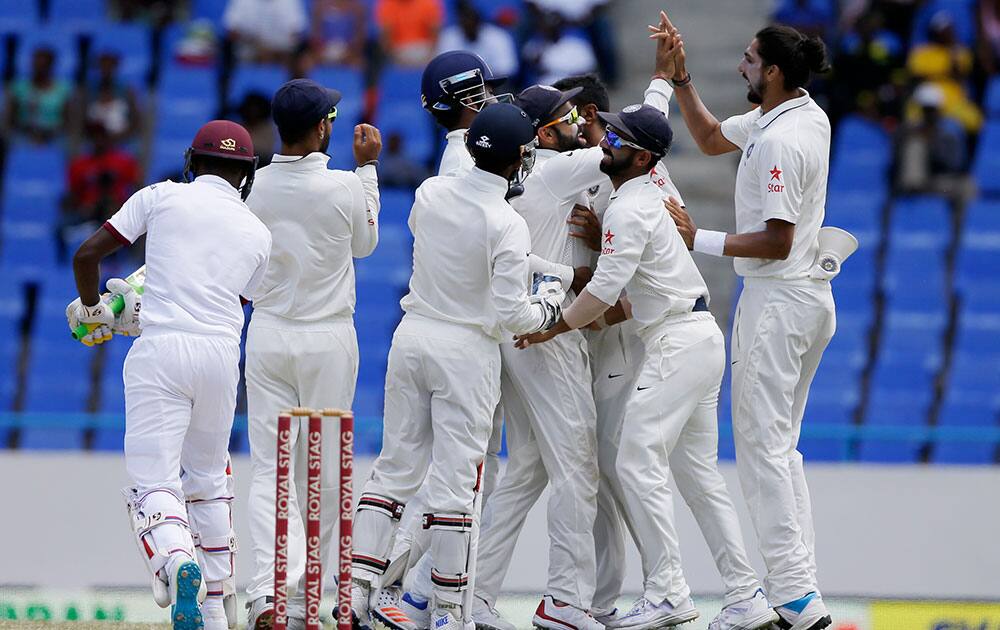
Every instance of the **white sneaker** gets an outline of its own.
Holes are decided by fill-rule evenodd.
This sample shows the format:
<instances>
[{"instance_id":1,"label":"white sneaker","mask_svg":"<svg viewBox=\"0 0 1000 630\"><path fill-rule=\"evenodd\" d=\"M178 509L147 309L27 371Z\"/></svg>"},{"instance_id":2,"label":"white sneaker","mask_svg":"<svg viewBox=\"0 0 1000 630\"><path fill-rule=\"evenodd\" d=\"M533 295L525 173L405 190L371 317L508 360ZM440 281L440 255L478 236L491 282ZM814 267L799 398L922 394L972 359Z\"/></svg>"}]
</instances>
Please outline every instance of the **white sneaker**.
<instances>
[{"instance_id":1,"label":"white sneaker","mask_svg":"<svg viewBox=\"0 0 1000 630\"><path fill-rule=\"evenodd\" d=\"M545 630L565 630L569 629L584 630L604 630L604 626L600 623L586 611L580 609L565 603L557 602L551 596L547 595L542 598L531 621L535 627Z\"/></svg>"},{"instance_id":2,"label":"white sneaker","mask_svg":"<svg viewBox=\"0 0 1000 630\"><path fill-rule=\"evenodd\" d=\"M778 616L771 607L762 589L758 589L751 598L730 605L722 609L709 625L707 630L754 630L767 627L772 623L778 621Z\"/></svg>"},{"instance_id":3,"label":"white sneaker","mask_svg":"<svg viewBox=\"0 0 1000 630\"><path fill-rule=\"evenodd\" d=\"M461 619L457 619L451 611L438 608L435 608L431 616L431 627L435 630L475 630L475 622L470 622L466 625Z\"/></svg>"},{"instance_id":4,"label":"white sneaker","mask_svg":"<svg viewBox=\"0 0 1000 630\"><path fill-rule=\"evenodd\" d=\"M199 602L200 591L204 588L200 567L191 559L178 564L172 575L171 586L171 621L173 630L204 630L204 623Z\"/></svg>"},{"instance_id":5,"label":"white sneaker","mask_svg":"<svg viewBox=\"0 0 1000 630\"><path fill-rule=\"evenodd\" d=\"M431 611L428 600L423 598L417 594L408 591L404 592L399 602L399 607L415 625L418 629L425 630L430 628L431 620Z\"/></svg>"},{"instance_id":6,"label":"white sneaker","mask_svg":"<svg viewBox=\"0 0 1000 630\"><path fill-rule=\"evenodd\" d=\"M376 595L376 599L369 611L374 627L378 630L418 630L414 623L398 605L401 600L399 588L394 586L380 588Z\"/></svg>"},{"instance_id":7,"label":"white sneaker","mask_svg":"<svg viewBox=\"0 0 1000 630\"><path fill-rule=\"evenodd\" d=\"M609 611L603 612L594 610L590 611L592 615L598 622L607 627L613 627L615 623L620 617L618 608L614 608Z\"/></svg>"},{"instance_id":8,"label":"white sneaker","mask_svg":"<svg viewBox=\"0 0 1000 630\"><path fill-rule=\"evenodd\" d=\"M246 603L247 615L247 630L272 630L274 622L274 612L273 597L269 596L262 596Z\"/></svg>"},{"instance_id":9,"label":"white sneaker","mask_svg":"<svg viewBox=\"0 0 1000 630\"><path fill-rule=\"evenodd\" d=\"M698 619L699 614L692 600L688 598L678 606L672 606L665 600L659 604L655 604L641 596L626 615L618 618L611 627L633 630L649 630L677 625Z\"/></svg>"},{"instance_id":10,"label":"white sneaker","mask_svg":"<svg viewBox=\"0 0 1000 630\"><path fill-rule=\"evenodd\" d=\"M832 624L832 619L821 598L820 594L816 592L811 592L803 597L783 605L774 608L779 618L775 623L776 627L782 630L821 630Z\"/></svg>"},{"instance_id":11,"label":"white sneaker","mask_svg":"<svg viewBox=\"0 0 1000 630\"><path fill-rule=\"evenodd\" d=\"M473 605L472 616L476 626L476 630L517 630L516 626L505 619L493 608L491 608L485 600L479 597L473 597Z\"/></svg>"}]
</instances>

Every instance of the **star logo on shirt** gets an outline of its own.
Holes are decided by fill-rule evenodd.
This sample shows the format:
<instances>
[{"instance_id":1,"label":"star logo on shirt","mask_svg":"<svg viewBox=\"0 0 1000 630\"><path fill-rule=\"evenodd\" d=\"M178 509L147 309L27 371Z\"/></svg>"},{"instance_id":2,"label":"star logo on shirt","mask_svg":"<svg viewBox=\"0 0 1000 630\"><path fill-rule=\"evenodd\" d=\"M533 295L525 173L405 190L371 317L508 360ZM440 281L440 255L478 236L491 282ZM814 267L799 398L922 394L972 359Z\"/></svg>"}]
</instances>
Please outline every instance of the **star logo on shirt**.
<instances>
[{"instance_id":1,"label":"star logo on shirt","mask_svg":"<svg viewBox=\"0 0 1000 630\"><path fill-rule=\"evenodd\" d=\"M775 180L782 181L780 176L782 172L776 165L769 171L771 175L771 180Z\"/></svg>"},{"instance_id":2,"label":"star logo on shirt","mask_svg":"<svg viewBox=\"0 0 1000 630\"><path fill-rule=\"evenodd\" d=\"M611 244L613 239L615 235L609 229L604 235L604 242L607 244Z\"/></svg>"}]
</instances>

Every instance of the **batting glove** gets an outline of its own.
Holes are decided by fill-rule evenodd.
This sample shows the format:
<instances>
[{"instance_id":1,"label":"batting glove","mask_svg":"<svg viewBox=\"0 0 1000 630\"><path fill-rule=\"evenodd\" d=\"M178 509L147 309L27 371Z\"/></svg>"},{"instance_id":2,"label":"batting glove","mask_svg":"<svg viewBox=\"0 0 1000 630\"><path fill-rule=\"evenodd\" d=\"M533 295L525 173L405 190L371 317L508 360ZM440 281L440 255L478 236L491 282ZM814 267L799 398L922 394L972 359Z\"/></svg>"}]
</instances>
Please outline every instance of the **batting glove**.
<instances>
[{"instance_id":1,"label":"batting glove","mask_svg":"<svg viewBox=\"0 0 1000 630\"><path fill-rule=\"evenodd\" d=\"M139 317L141 310L141 295L136 292L132 285L120 278L112 278L107 281L106 286L112 296L117 295L122 296L124 306L122 310L115 318L112 328L113 333L131 337L141 335Z\"/></svg>"},{"instance_id":2,"label":"batting glove","mask_svg":"<svg viewBox=\"0 0 1000 630\"><path fill-rule=\"evenodd\" d=\"M85 324L89 332L79 339L83 344L89 346L101 344L112 338L112 327L115 317L109 306L104 300L109 297L106 293L98 303L92 306L83 305L79 297L67 306L66 314L70 330L74 331L80 324Z\"/></svg>"},{"instance_id":3,"label":"batting glove","mask_svg":"<svg viewBox=\"0 0 1000 630\"><path fill-rule=\"evenodd\" d=\"M532 294L528 297L531 303L539 305L543 313L543 323L536 332L544 331L554 326L561 316L562 304L565 300L565 294L560 277L535 273L532 285Z\"/></svg>"}]
</instances>

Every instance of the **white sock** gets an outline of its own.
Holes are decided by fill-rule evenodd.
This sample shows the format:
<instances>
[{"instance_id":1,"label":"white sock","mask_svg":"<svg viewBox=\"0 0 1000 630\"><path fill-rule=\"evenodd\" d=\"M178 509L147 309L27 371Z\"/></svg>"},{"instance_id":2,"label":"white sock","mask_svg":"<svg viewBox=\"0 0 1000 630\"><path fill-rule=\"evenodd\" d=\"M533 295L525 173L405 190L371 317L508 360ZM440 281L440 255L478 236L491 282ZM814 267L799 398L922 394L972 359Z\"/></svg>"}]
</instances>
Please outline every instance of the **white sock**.
<instances>
[{"instance_id":1,"label":"white sock","mask_svg":"<svg viewBox=\"0 0 1000 630\"><path fill-rule=\"evenodd\" d=\"M228 623L223 604L223 598L218 596L207 597L201 606L204 623L204 630L228 630Z\"/></svg>"}]
</instances>

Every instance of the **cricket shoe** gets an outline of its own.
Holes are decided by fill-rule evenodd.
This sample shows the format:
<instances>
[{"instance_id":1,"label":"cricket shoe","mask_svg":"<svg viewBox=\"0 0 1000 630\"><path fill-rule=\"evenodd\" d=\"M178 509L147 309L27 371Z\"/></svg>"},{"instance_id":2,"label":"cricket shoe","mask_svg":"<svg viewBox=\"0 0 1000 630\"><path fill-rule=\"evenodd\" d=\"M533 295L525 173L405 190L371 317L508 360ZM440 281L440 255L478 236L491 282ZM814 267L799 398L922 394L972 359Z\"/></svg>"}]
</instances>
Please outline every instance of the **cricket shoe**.
<instances>
[{"instance_id":1,"label":"cricket shoe","mask_svg":"<svg viewBox=\"0 0 1000 630\"><path fill-rule=\"evenodd\" d=\"M592 610L591 613L598 622L607 627L614 627L615 622L620 618L619 609L614 608L609 611L603 612Z\"/></svg>"},{"instance_id":2,"label":"cricket shoe","mask_svg":"<svg viewBox=\"0 0 1000 630\"><path fill-rule=\"evenodd\" d=\"M401 600L399 587L395 586L380 588L376 596L376 600L369 610L373 625L378 630L418 630L416 625L399 606Z\"/></svg>"},{"instance_id":3,"label":"cricket shoe","mask_svg":"<svg viewBox=\"0 0 1000 630\"><path fill-rule=\"evenodd\" d=\"M778 618L774 626L781 630L821 630L832 624L832 619L819 593L811 592L803 597L775 608Z\"/></svg>"},{"instance_id":4,"label":"cricket shoe","mask_svg":"<svg viewBox=\"0 0 1000 630\"><path fill-rule=\"evenodd\" d=\"M200 591L204 588L200 567L192 559L180 563L174 571L171 587L172 591L171 620L173 630L203 630L204 623L199 602Z\"/></svg>"},{"instance_id":5,"label":"cricket shoe","mask_svg":"<svg viewBox=\"0 0 1000 630\"><path fill-rule=\"evenodd\" d=\"M247 615L247 630L272 630L274 623L274 598L270 596L262 596L246 603Z\"/></svg>"},{"instance_id":6,"label":"cricket shoe","mask_svg":"<svg viewBox=\"0 0 1000 630\"><path fill-rule=\"evenodd\" d=\"M770 624L778 620L778 616L771 607L762 589L758 589L753 597L724 607L708 626L708 630L755 630L761 628L768 628Z\"/></svg>"},{"instance_id":7,"label":"cricket shoe","mask_svg":"<svg viewBox=\"0 0 1000 630\"><path fill-rule=\"evenodd\" d=\"M409 591L403 593L399 603L399 607L419 629L425 630L430 628L431 620L431 611L428 600L413 592Z\"/></svg>"},{"instance_id":8,"label":"cricket shoe","mask_svg":"<svg viewBox=\"0 0 1000 630\"><path fill-rule=\"evenodd\" d=\"M543 630L604 630L604 626L600 623L586 611L556 600L547 594L542 599L537 607L532 620L534 627Z\"/></svg>"},{"instance_id":9,"label":"cricket shoe","mask_svg":"<svg viewBox=\"0 0 1000 630\"><path fill-rule=\"evenodd\" d=\"M169 584L159 577L160 573L166 574L166 568L152 576L152 589L154 601L161 608L168 608L171 604L171 596Z\"/></svg>"},{"instance_id":10,"label":"cricket shoe","mask_svg":"<svg viewBox=\"0 0 1000 630\"><path fill-rule=\"evenodd\" d=\"M449 610L435 608L431 616L431 626L432 630L475 630L475 623L470 621L467 625L462 619L456 618L454 614ZM456 610L462 610L459 606Z\"/></svg>"},{"instance_id":11,"label":"cricket shoe","mask_svg":"<svg viewBox=\"0 0 1000 630\"><path fill-rule=\"evenodd\" d=\"M677 606L672 606L666 599L659 604L655 604L644 597L640 597L633 605L629 612L617 619L611 627L632 630L648 630L669 627L692 621L699 617L699 613L689 597Z\"/></svg>"},{"instance_id":12,"label":"cricket shoe","mask_svg":"<svg viewBox=\"0 0 1000 630\"><path fill-rule=\"evenodd\" d=\"M490 607L486 601L476 595L473 600L472 616L476 626L476 630L517 630L516 626L505 619L495 609Z\"/></svg>"}]
</instances>

